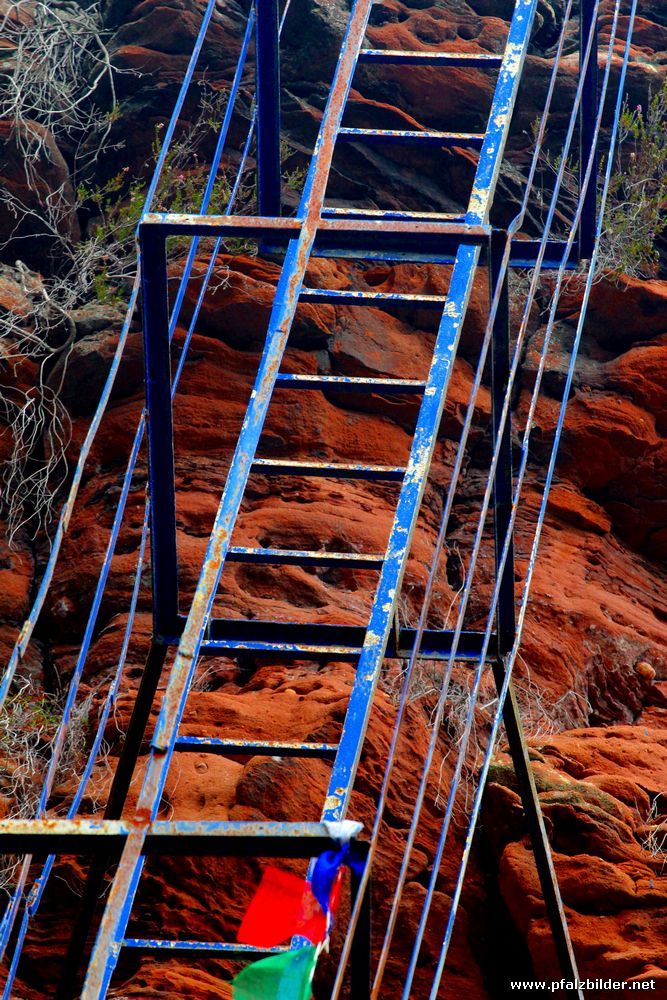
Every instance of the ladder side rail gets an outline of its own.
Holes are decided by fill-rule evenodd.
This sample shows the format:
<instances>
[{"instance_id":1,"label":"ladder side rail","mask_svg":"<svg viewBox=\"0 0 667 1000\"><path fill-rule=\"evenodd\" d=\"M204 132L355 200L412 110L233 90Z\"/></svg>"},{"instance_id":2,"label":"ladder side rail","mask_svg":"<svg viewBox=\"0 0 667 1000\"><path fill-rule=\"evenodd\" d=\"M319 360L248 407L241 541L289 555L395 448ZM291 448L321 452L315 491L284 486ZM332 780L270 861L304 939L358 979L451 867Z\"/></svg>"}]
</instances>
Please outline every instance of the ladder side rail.
<instances>
[{"instance_id":1,"label":"ladder side rail","mask_svg":"<svg viewBox=\"0 0 667 1000\"><path fill-rule=\"evenodd\" d=\"M480 154L465 221L472 224L487 222L499 175L512 117L517 98L537 7L537 0L516 0L501 66L495 88L484 140Z\"/></svg>"},{"instance_id":2,"label":"ladder side rail","mask_svg":"<svg viewBox=\"0 0 667 1000\"><path fill-rule=\"evenodd\" d=\"M256 64L257 116L257 194L259 214L263 216L279 216L281 211L280 99L279 26L279 0L256 0Z\"/></svg>"},{"instance_id":3,"label":"ladder side rail","mask_svg":"<svg viewBox=\"0 0 667 1000\"><path fill-rule=\"evenodd\" d=\"M452 501L449 496L443 513L418 626L410 643L410 654L382 784L369 850L369 867L362 877L362 884L366 883L378 845L378 839L396 759L396 750L404 719L411 677L420 656L424 651L422 637L427 634L425 628L437 562L443 545ZM499 265L499 278L504 278L511 263L511 238L521 227L535 179L541 151L546 135L546 125L553 99L559 67L565 41L565 29L572 15L573 0L568 0L564 21L545 99L543 111L520 210L508 230L503 257ZM343 944L332 996L334 1000L340 995L350 954L351 940L359 914L359 902L354 905L350 918L349 932ZM480 374L479 370L470 394L465 423L457 450L457 457L452 477L452 489L455 488L472 419L473 405L479 384ZM480 357L480 365L483 366L500 300L498 285L495 290ZM547 247L549 242L547 231L541 240ZM577 113L578 106L575 101L573 114ZM381 979L381 971L379 967L376 975ZM448 682L445 677L443 686Z\"/></svg>"},{"instance_id":4,"label":"ladder side rail","mask_svg":"<svg viewBox=\"0 0 667 1000\"><path fill-rule=\"evenodd\" d=\"M460 247L452 273L448 301L443 312L426 389L421 406L407 469L392 526L384 564L373 603L368 634L360 659L339 746L339 752L333 766L323 819L339 820L345 817L369 719L374 692L378 682L412 539L416 525L445 400L454 358L480 255L480 248ZM466 217L468 224L483 224L487 220L505 146L538 0L517 0L489 117L489 128L481 152Z\"/></svg>"},{"instance_id":5,"label":"ladder side rail","mask_svg":"<svg viewBox=\"0 0 667 1000\"><path fill-rule=\"evenodd\" d=\"M594 250L597 222L597 195L598 163L596 131L596 121L598 106L598 26L599 10L596 0L580 0L580 20L579 59L580 71L584 71L584 90L581 108L580 125L579 192L583 195L584 203L579 230L579 258L590 259ZM592 176L593 180L586 188L584 184L585 172L591 156L593 156ZM592 45L590 56L585 57L588 44Z\"/></svg>"},{"instance_id":6,"label":"ladder side rail","mask_svg":"<svg viewBox=\"0 0 667 1000\"><path fill-rule=\"evenodd\" d=\"M356 0L349 19L331 90L299 208L299 216L303 223L300 236L289 243L272 310L266 342L251 399L251 407L244 421L214 525L197 588L169 678L152 744L146 776L137 806L137 816L146 824L128 837L112 886L89 965L82 995L85 1000L105 996L117 961L143 864L143 848L147 831L157 812L189 687L205 632L236 519L291 325L321 213L337 135L372 6L372 0Z\"/></svg>"},{"instance_id":7,"label":"ladder side rail","mask_svg":"<svg viewBox=\"0 0 667 1000\"><path fill-rule=\"evenodd\" d=\"M485 647L489 643L502 585L504 569L512 547L512 534L528 463L530 437L552 332L565 276L567 256L573 252L582 210L581 200L575 213L567 243L566 255L558 274L555 294L552 299L546 332L522 444L520 465L517 473L512 502L511 514L503 544L498 576L494 587L485 635ZM505 665L506 672L498 710L500 716L511 678L511 671L521 637L527 603L527 587L533 572L546 503L546 492L542 500L520 606L515 639ZM463 875L469 854L477 813L473 811L453 905L450 912L437 974L441 977L452 931L462 884ZM454 790L452 786L434 862L433 872L424 902L420 933L423 931L435 888L436 877L452 812ZM561 922L556 934L565 971L569 974L576 966L566 923L556 915L556 920ZM616 0L615 10L609 45L607 67L603 89L604 95L611 75L613 49L616 37L621 0ZM471 697L471 704L466 723L467 731L462 743L457 768L459 773L466 742L473 724L474 701ZM570 387L566 387L556 437L556 443L559 437ZM493 463L497 463L501 448L502 422L498 428ZM557 883L554 876L550 884L562 919L562 909ZM593 166L592 155L585 176L585 187L589 183ZM515 374L520 344L516 346L511 376ZM488 505L493 476L489 478L484 503ZM594 269L590 267L587 282L587 289L592 284ZM430 1000L436 996L440 979L436 978ZM502 421L506 419L509 396L504 401ZM555 453L552 448L550 471L552 476L555 463ZM583 313L579 317L578 334L580 338L583 321ZM479 657L478 670L482 669L485 653ZM598 135L601 124L601 109L597 121ZM487 745L487 755L490 759L492 742ZM552 198L555 204L559 193L556 189ZM571 382L572 370L571 366L569 373Z\"/></svg>"},{"instance_id":8,"label":"ladder side rail","mask_svg":"<svg viewBox=\"0 0 667 1000\"><path fill-rule=\"evenodd\" d=\"M619 78L613 125L610 136L595 235L595 245L589 263L578 321L570 356L548 468L519 607L516 634L512 648L505 661L503 682L473 804L464 853L455 890L431 998L437 994L452 934L456 907L460 898L476 825L493 752L499 731L505 702L509 694L513 670L521 642L532 581L562 433L591 292L595 277L595 270L613 164L613 158L617 140L638 1L632 0L627 26L626 42ZM603 90L599 103L596 125L596 145L599 136L605 94L611 71L613 50L621 1L617 0L609 45ZM594 156L590 156L584 180L586 186L594 170ZM516 510L521 473L520 469L513 501L513 517ZM579 222L581 214L578 209L570 241L574 245L574 229ZM583 1000L583 991L574 990L579 1000ZM558 275L562 284L565 267ZM508 534L502 557L507 551ZM493 596L497 601L497 584Z\"/></svg>"}]
</instances>

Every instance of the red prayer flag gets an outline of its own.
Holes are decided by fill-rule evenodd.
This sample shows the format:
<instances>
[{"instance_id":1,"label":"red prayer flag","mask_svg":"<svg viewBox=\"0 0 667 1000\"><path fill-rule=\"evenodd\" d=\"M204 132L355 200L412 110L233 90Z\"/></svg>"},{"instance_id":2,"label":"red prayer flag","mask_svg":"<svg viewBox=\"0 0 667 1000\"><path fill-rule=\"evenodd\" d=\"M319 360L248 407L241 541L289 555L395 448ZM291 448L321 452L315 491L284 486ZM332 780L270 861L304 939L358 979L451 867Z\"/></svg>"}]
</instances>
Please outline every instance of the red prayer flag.
<instances>
[{"instance_id":1,"label":"red prayer flag","mask_svg":"<svg viewBox=\"0 0 667 1000\"><path fill-rule=\"evenodd\" d=\"M326 918L309 885L304 879L270 865L264 871L262 879L245 915L236 937L240 943L263 947L272 947L282 943L298 934L316 944L323 940L326 934Z\"/></svg>"}]
</instances>

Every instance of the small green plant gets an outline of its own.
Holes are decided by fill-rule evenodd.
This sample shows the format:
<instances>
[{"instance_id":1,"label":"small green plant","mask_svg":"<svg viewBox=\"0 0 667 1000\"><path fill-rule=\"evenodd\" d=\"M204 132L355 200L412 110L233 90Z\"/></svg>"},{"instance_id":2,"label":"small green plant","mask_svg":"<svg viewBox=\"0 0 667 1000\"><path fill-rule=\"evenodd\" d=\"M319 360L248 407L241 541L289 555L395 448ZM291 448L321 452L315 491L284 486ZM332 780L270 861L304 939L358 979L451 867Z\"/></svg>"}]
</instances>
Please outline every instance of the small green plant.
<instances>
[{"instance_id":1,"label":"small green plant","mask_svg":"<svg viewBox=\"0 0 667 1000\"><path fill-rule=\"evenodd\" d=\"M626 103L621 117L617 168L611 178L601 250L601 266L607 270L642 278L654 276L658 268L660 258L657 242L667 228L667 80L658 93L650 97L645 111L640 104L632 110Z\"/></svg>"},{"instance_id":2,"label":"small green plant","mask_svg":"<svg viewBox=\"0 0 667 1000\"><path fill-rule=\"evenodd\" d=\"M596 277L626 276L646 279L657 275L660 263L659 241L667 229L667 80L656 94L650 95L646 108L638 105L632 110L627 101L622 111L614 167L609 186L602 233L598 250ZM579 200L579 162L571 157L565 166L553 234L560 239L567 235ZM540 154L540 183L535 193L536 209L542 214L550 201L556 177L562 165L562 154L554 156L546 150ZM538 120L532 123L530 132L534 142L540 125ZM602 160L600 172L606 168Z\"/></svg>"},{"instance_id":3,"label":"small green plant","mask_svg":"<svg viewBox=\"0 0 667 1000\"><path fill-rule=\"evenodd\" d=\"M145 164L141 177L129 178L129 169L125 168L101 184L93 186L80 185L77 193L81 203L86 205L92 216L88 229L87 242L95 248L98 265L92 277L92 288L95 298L102 302L121 302L126 300L136 261L135 233L144 205L148 180L154 172L160 154L163 127L161 123L156 126L149 158ZM152 205L154 211L181 214L200 212L202 195L208 180L210 166L200 156L199 150L210 128L210 121L221 114L220 99L212 104L210 99L202 100L202 113L172 143L165 158ZM224 214L232 192L227 172L220 170L213 184L207 214ZM172 264L183 258L190 249L191 238L181 237L169 240L169 259ZM231 253L254 253L257 249L252 241L228 240L225 248ZM240 211L249 206L251 197L248 188L242 186L237 197Z\"/></svg>"},{"instance_id":4,"label":"small green plant","mask_svg":"<svg viewBox=\"0 0 667 1000\"><path fill-rule=\"evenodd\" d=\"M20 818L27 818L35 816L51 756L51 744L62 716L62 702L56 696L44 694L34 697L26 686L11 699L0 714L0 797L5 815ZM75 706L71 715L64 746L60 755L54 786L70 779L78 779L84 769L89 738L91 698L87 698ZM4 857L0 856L0 891L10 892L15 872L21 860L15 854Z\"/></svg>"},{"instance_id":5,"label":"small green plant","mask_svg":"<svg viewBox=\"0 0 667 1000\"><path fill-rule=\"evenodd\" d=\"M300 196L302 192L307 174L307 168L297 165L290 169L284 168L282 172L282 180L287 189ZM283 138L280 144L280 157L283 164L296 152L287 140Z\"/></svg>"}]
</instances>

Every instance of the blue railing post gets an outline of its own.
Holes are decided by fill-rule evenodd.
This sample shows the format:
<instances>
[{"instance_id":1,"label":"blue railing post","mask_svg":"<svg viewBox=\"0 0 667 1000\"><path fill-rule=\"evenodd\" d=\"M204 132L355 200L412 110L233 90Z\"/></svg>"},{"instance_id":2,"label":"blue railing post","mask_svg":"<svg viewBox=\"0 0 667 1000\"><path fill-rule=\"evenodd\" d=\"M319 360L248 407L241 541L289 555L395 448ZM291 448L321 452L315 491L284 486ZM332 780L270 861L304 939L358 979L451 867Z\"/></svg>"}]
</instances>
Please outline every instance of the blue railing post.
<instances>
[{"instance_id":1,"label":"blue railing post","mask_svg":"<svg viewBox=\"0 0 667 1000\"><path fill-rule=\"evenodd\" d=\"M505 540L511 521L513 486L511 430L511 411L501 430L502 414L506 394L509 390L510 362L510 333L509 278L507 269L502 270L502 259L507 237L505 233L495 229L492 234L489 259L490 298L492 302L498 280L502 283L501 294L494 324L491 346L491 354L493 443L495 449L500 434L500 454L494 481L494 522L496 571L502 574L497 613L498 654L506 654L512 647L516 631L515 610L515 575L513 538L503 568L500 568Z\"/></svg>"},{"instance_id":2,"label":"blue railing post","mask_svg":"<svg viewBox=\"0 0 667 1000\"><path fill-rule=\"evenodd\" d=\"M592 150L595 145L596 118L598 107L598 21L597 0L581 0L580 15L580 66L583 66L589 35L593 32L589 61L585 74L581 105L580 122L580 191L583 187L583 180ZM598 173L596 156L589 186L584 198L579 233L579 259L590 259L594 248L597 216L597 177Z\"/></svg>"},{"instance_id":3,"label":"blue railing post","mask_svg":"<svg viewBox=\"0 0 667 1000\"><path fill-rule=\"evenodd\" d=\"M257 106L257 186L259 215L264 216L279 216L281 208L280 116L279 18L279 0L256 0L257 21L256 40Z\"/></svg>"},{"instance_id":4,"label":"blue railing post","mask_svg":"<svg viewBox=\"0 0 667 1000\"><path fill-rule=\"evenodd\" d=\"M149 484L151 508L151 565L152 569L154 632L157 639L174 634L178 614L178 584L172 408L166 242L164 234L156 228L141 225L139 232L141 261L147 417L149 450Z\"/></svg>"}]
</instances>

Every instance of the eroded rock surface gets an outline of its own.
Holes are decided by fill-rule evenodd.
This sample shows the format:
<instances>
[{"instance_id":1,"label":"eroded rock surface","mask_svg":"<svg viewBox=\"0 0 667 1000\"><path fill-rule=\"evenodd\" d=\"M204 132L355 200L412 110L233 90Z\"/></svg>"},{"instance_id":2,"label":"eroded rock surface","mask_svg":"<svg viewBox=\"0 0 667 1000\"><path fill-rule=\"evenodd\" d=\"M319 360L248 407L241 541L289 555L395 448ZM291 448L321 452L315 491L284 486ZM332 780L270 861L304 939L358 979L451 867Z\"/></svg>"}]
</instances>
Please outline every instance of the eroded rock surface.
<instances>
[{"instance_id":1,"label":"eroded rock surface","mask_svg":"<svg viewBox=\"0 0 667 1000\"><path fill-rule=\"evenodd\" d=\"M538 783L582 975L665 980L664 790L667 762L667 599L665 595L665 386L667 281L596 284L528 611L516 686L538 735L532 745ZM253 381L278 271L277 263L240 255L218 261L218 288L202 309L176 400L178 542L184 603L194 586L230 457ZM498 754L450 961L445 997L496 998L502 977L558 976L509 761ZM22 669L36 683L68 683L104 553L129 446L143 405L140 334L133 331L107 415L97 436L38 633ZM210 658L203 664L182 726L183 733L332 742L338 738L354 673L349 665ZM299 480L278 490L274 481L256 479L247 499L234 543L381 552L391 523L395 487ZM161 814L179 818L318 819L329 769L321 762L183 755L172 767ZM286 392L271 406L262 455L398 465L406 459L416 403ZM307 306L299 310L284 369L307 373L424 377L434 340L433 318L418 310L395 317L379 311ZM110 1L105 5L116 63L144 74L120 79L127 89L123 128L136 163L143 163L156 124L169 106L189 55L201 4ZM260 871L258 864L180 859L147 866L136 926L143 934L230 941ZM357 571L233 566L225 570L216 609L225 616L361 624L367 617L373 579ZM474 167L470 157L447 154L436 175L421 157L350 150L336 165L332 182L336 200L389 208L418 203L423 210L459 211ZM455 70L446 90L428 87L422 69L387 79L369 71L352 94L349 124L399 128L413 121L435 128L479 127L491 90L488 74ZM406 580L405 616L414 616L423 588L470 389L486 308L485 278L475 288ZM504 31L499 6L482 1L408 5L389 0L368 35L377 47L499 52ZM317 129L346 5L295 2L287 59L286 125L295 148L306 149ZM121 648L143 517L145 469L142 465L129 505L84 676L94 718ZM410 819L408 804L427 745L432 702L426 677L423 696L410 705L374 897L381 927L389 909L382 882L397 871ZM451 775L450 729L443 727L388 974L387 996L400 981L419 916L443 811L436 775ZM26 998L48 997L81 885L81 870L68 864L53 881L28 942L22 977ZM518 529L518 576L525 574L529 538L571 348L577 289L563 299ZM477 397L466 471L433 612L442 624L462 584L456 551L469 547L482 488L490 415L487 384ZM119 997L224 997L215 961L132 957L121 967ZM81 315L65 393L74 417L73 458L81 444L115 342L108 316ZM150 637L150 592L144 584L123 689L106 734L108 753L83 804L87 813L98 815L123 737ZM308 276L312 285L444 293L447 270L409 266L356 268L318 260ZM0 552L0 640L7 653L27 611L45 551L22 538L17 549ZM372 717L352 813L369 824L396 709L397 664L389 664ZM661 6L645 4L635 37L632 100L663 70L667 56ZM546 3L519 108L518 153L543 92L558 4ZM242 8L228 3L216 16L207 72L217 82L228 79L243 22ZM532 316L514 412L520 432L538 359L543 322ZM456 865L455 851L444 862L424 951L431 962L440 949L438 923L448 907ZM8 280L0 285L0 309L21 310L20 291ZM303 42L314 33L319 55L304 62ZM199 292L195 281L180 320L186 325ZM74 791L66 780L54 792L56 805ZM324 966L319 990L322 997L333 970ZM186 336L182 325L175 332L175 357ZM418 971L416 995L424 994L425 970ZM602 32L608 32L610 4L605 3Z\"/></svg>"}]
</instances>

